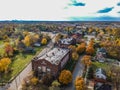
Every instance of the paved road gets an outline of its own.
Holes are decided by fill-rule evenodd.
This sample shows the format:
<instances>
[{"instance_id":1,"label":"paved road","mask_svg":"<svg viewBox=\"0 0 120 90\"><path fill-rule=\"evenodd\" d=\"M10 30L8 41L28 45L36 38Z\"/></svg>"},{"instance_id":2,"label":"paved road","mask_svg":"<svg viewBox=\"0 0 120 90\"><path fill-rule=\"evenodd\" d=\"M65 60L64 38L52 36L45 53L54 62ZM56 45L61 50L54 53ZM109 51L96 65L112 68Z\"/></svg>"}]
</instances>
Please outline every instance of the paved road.
<instances>
[{"instance_id":1,"label":"paved road","mask_svg":"<svg viewBox=\"0 0 120 90\"><path fill-rule=\"evenodd\" d=\"M48 52L52 47L53 49L54 43L54 41L56 34L51 34L51 40L47 45L40 53L38 56L40 57L41 56Z\"/></svg>"},{"instance_id":2,"label":"paved road","mask_svg":"<svg viewBox=\"0 0 120 90\"><path fill-rule=\"evenodd\" d=\"M77 76L82 76L83 71L84 67L82 63L81 62L81 58L84 56L80 56L79 60L76 65L73 72L73 78L72 83L67 86L66 86L64 90L75 90L74 83L75 80Z\"/></svg>"}]
</instances>

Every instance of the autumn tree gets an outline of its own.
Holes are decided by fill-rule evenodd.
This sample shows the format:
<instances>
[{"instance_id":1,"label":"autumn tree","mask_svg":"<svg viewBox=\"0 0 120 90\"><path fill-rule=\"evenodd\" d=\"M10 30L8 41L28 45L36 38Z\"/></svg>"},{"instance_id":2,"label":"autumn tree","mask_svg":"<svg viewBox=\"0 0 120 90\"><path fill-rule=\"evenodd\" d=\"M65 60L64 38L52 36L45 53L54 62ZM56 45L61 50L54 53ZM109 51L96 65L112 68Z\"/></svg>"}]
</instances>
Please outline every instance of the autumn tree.
<instances>
[{"instance_id":1,"label":"autumn tree","mask_svg":"<svg viewBox=\"0 0 120 90\"><path fill-rule=\"evenodd\" d=\"M57 34L55 38L55 43L56 43L64 36L61 34Z\"/></svg>"},{"instance_id":2,"label":"autumn tree","mask_svg":"<svg viewBox=\"0 0 120 90\"><path fill-rule=\"evenodd\" d=\"M85 43L82 43L79 45L78 46L76 49L76 51L80 54L84 52L86 48L86 47Z\"/></svg>"},{"instance_id":3,"label":"autumn tree","mask_svg":"<svg viewBox=\"0 0 120 90\"><path fill-rule=\"evenodd\" d=\"M36 34L32 36L32 39L33 43L37 42L39 39L40 38L38 34Z\"/></svg>"},{"instance_id":4,"label":"autumn tree","mask_svg":"<svg viewBox=\"0 0 120 90\"><path fill-rule=\"evenodd\" d=\"M63 84L67 84L71 82L72 80L72 73L68 70L65 70L61 71L59 78L59 81Z\"/></svg>"},{"instance_id":5,"label":"autumn tree","mask_svg":"<svg viewBox=\"0 0 120 90\"><path fill-rule=\"evenodd\" d=\"M90 66L92 62L91 61L91 56L87 55L85 55L84 57L83 55L82 61L85 66L85 72L87 68L88 67Z\"/></svg>"},{"instance_id":6,"label":"autumn tree","mask_svg":"<svg viewBox=\"0 0 120 90\"><path fill-rule=\"evenodd\" d=\"M95 51L93 47L94 46L88 46L86 49L86 53L89 55L93 55Z\"/></svg>"},{"instance_id":7,"label":"autumn tree","mask_svg":"<svg viewBox=\"0 0 120 90\"><path fill-rule=\"evenodd\" d=\"M75 86L76 90L86 90L85 87L86 89L84 79L81 77L77 77L75 80Z\"/></svg>"},{"instance_id":8,"label":"autumn tree","mask_svg":"<svg viewBox=\"0 0 120 90\"><path fill-rule=\"evenodd\" d=\"M32 85L36 85L38 82L38 78L34 77L33 78L32 77L30 81Z\"/></svg>"},{"instance_id":9,"label":"autumn tree","mask_svg":"<svg viewBox=\"0 0 120 90\"><path fill-rule=\"evenodd\" d=\"M71 45L67 47L73 52L76 52L76 47L73 45Z\"/></svg>"},{"instance_id":10,"label":"autumn tree","mask_svg":"<svg viewBox=\"0 0 120 90\"><path fill-rule=\"evenodd\" d=\"M12 61L8 58L2 58L0 61L0 72L7 72L9 66L11 62Z\"/></svg>"},{"instance_id":11,"label":"autumn tree","mask_svg":"<svg viewBox=\"0 0 120 90\"><path fill-rule=\"evenodd\" d=\"M108 76L110 76L112 82L116 89L116 90L120 90L120 86L119 88L120 82L120 70L118 66L112 65L111 64L109 71L108 72Z\"/></svg>"},{"instance_id":12,"label":"autumn tree","mask_svg":"<svg viewBox=\"0 0 120 90\"><path fill-rule=\"evenodd\" d=\"M10 43L7 42L4 44L5 56L13 56L13 50L14 52L13 48L10 44Z\"/></svg>"},{"instance_id":13,"label":"autumn tree","mask_svg":"<svg viewBox=\"0 0 120 90\"><path fill-rule=\"evenodd\" d=\"M46 38L42 38L41 44L44 45L48 44L47 43L47 39Z\"/></svg>"},{"instance_id":14,"label":"autumn tree","mask_svg":"<svg viewBox=\"0 0 120 90\"><path fill-rule=\"evenodd\" d=\"M29 47L30 46L32 42L31 37L30 35L26 35L24 39L24 42L27 47Z\"/></svg>"},{"instance_id":15,"label":"autumn tree","mask_svg":"<svg viewBox=\"0 0 120 90\"><path fill-rule=\"evenodd\" d=\"M72 60L78 60L79 58L79 56L77 52L72 52Z\"/></svg>"},{"instance_id":16,"label":"autumn tree","mask_svg":"<svg viewBox=\"0 0 120 90\"><path fill-rule=\"evenodd\" d=\"M53 90L61 90L59 86L60 86L60 82L59 84L58 80L54 80L52 83L52 86L48 89Z\"/></svg>"},{"instance_id":17,"label":"autumn tree","mask_svg":"<svg viewBox=\"0 0 120 90\"><path fill-rule=\"evenodd\" d=\"M86 53L90 55L93 55L95 53L94 46L94 40L90 40L90 41L86 49Z\"/></svg>"}]
</instances>

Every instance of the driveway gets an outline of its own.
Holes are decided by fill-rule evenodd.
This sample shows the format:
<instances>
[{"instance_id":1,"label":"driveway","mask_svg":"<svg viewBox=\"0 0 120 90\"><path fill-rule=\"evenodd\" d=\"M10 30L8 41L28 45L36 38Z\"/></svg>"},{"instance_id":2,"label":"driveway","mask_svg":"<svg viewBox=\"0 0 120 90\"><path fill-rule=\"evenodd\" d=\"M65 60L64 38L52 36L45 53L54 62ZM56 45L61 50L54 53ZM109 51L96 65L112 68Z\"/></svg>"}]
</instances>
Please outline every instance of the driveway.
<instances>
[{"instance_id":1,"label":"driveway","mask_svg":"<svg viewBox=\"0 0 120 90\"><path fill-rule=\"evenodd\" d=\"M82 63L81 62L81 58L84 56L80 56L80 57L73 71L73 78L72 83L65 87L64 90L75 90L74 83L75 80L77 76L82 76L83 71L84 67Z\"/></svg>"}]
</instances>

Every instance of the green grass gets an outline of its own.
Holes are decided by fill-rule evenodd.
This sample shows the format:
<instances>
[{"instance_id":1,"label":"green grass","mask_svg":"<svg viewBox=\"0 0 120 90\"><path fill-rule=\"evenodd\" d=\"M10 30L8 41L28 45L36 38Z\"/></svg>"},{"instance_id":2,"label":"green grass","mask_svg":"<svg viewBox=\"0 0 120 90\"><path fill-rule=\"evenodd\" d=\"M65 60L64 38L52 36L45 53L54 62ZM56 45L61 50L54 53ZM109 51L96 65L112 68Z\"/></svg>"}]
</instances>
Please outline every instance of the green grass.
<instances>
[{"instance_id":1,"label":"green grass","mask_svg":"<svg viewBox=\"0 0 120 90\"><path fill-rule=\"evenodd\" d=\"M99 68L105 69L103 70L109 69L110 65L104 62L105 63L96 62L92 62L92 65L94 69Z\"/></svg>"},{"instance_id":2,"label":"green grass","mask_svg":"<svg viewBox=\"0 0 120 90\"><path fill-rule=\"evenodd\" d=\"M2 77L5 82L6 82L13 78L18 74L25 68L28 63L30 63L31 59L36 55L34 54L19 54L13 57L15 58L12 59L12 63L11 63L10 67L12 70L12 72L6 75L2 75L4 76ZM40 52L42 50L42 46L41 48L35 48L35 49L37 52L36 53ZM0 81L1 83L1 79Z\"/></svg>"},{"instance_id":3,"label":"green grass","mask_svg":"<svg viewBox=\"0 0 120 90\"><path fill-rule=\"evenodd\" d=\"M0 40L0 45L2 45L4 43L3 40Z\"/></svg>"}]
</instances>

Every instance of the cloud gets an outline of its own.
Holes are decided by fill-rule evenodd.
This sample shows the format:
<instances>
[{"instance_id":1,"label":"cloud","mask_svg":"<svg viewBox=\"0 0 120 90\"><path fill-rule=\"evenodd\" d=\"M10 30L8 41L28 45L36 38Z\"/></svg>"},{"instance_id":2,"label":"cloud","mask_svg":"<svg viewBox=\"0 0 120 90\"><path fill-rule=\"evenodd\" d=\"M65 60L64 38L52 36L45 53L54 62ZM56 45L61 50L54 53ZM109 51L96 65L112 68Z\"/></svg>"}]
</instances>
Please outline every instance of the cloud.
<instances>
[{"instance_id":1,"label":"cloud","mask_svg":"<svg viewBox=\"0 0 120 90\"><path fill-rule=\"evenodd\" d=\"M69 6L85 6L86 4L82 2L78 2L75 0L71 0L72 4L69 4Z\"/></svg>"},{"instance_id":2,"label":"cloud","mask_svg":"<svg viewBox=\"0 0 120 90\"><path fill-rule=\"evenodd\" d=\"M71 5L75 6L85 6L85 3L79 2L81 3L75 3Z\"/></svg>"},{"instance_id":3,"label":"cloud","mask_svg":"<svg viewBox=\"0 0 120 90\"><path fill-rule=\"evenodd\" d=\"M111 7L109 8L105 8L101 10L100 10L96 13L107 13L111 11L113 11L111 10L115 7Z\"/></svg>"},{"instance_id":4,"label":"cloud","mask_svg":"<svg viewBox=\"0 0 120 90\"><path fill-rule=\"evenodd\" d=\"M69 17L68 20L73 21L120 21L120 18L118 17L104 16L100 16L102 17Z\"/></svg>"},{"instance_id":5,"label":"cloud","mask_svg":"<svg viewBox=\"0 0 120 90\"><path fill-rule=\"evenodd\" d=\"M116 12L120 14L120 11Z\"/></svg>"},{"instance_id":6,"label":"cloud","mask_svg":"<svg viewBox=\"0 0 120 90\"><path fill-rule=\"evenodd\" d=\"M120 2L119 3L118 1L117 6L120 6Z\"/></svg>"}]
</instances>

